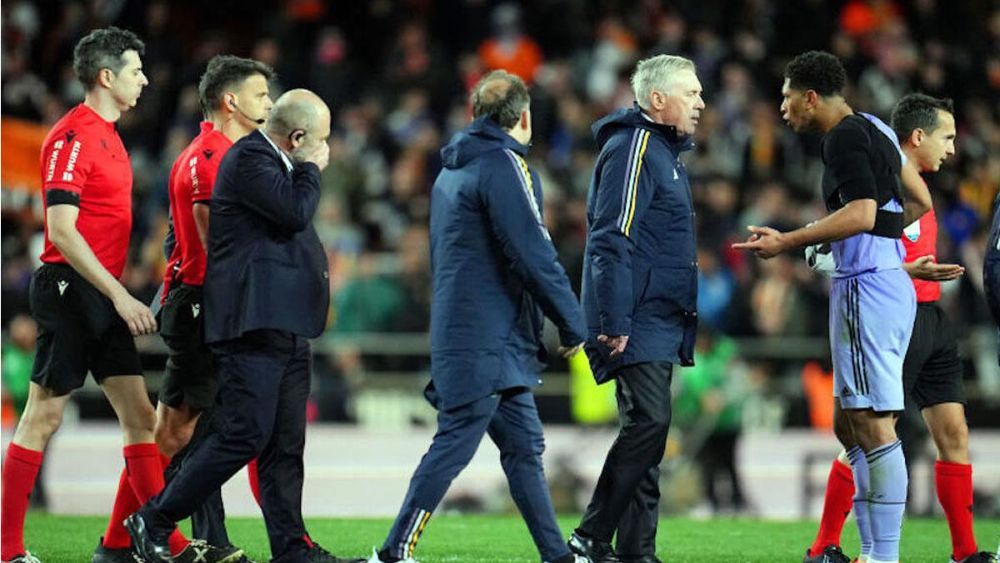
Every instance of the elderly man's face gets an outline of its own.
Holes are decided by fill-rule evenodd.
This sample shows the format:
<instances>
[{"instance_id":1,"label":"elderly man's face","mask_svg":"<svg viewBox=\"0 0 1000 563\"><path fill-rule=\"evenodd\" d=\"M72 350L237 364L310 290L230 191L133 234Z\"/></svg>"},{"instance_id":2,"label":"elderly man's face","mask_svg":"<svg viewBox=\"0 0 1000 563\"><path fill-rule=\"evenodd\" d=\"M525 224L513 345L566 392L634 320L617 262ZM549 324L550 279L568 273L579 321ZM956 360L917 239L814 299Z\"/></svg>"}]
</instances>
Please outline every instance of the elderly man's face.
<instances>
[{"instance_id":1,"label":"elderly man's face","mask_svg":"<svg viewBox=\"0 0 1000 563\"><path fill-rule=\"evenodd\" d=\"M701 111L706 107L702 95L702 86L695 72L688 70L682 70L677 73L663 90L654 90L651 94L651 100L653 108L651 115L657 122L675 126L679 134L690 135L695 132L700 118Z\"/></svg>"}]
</instances>

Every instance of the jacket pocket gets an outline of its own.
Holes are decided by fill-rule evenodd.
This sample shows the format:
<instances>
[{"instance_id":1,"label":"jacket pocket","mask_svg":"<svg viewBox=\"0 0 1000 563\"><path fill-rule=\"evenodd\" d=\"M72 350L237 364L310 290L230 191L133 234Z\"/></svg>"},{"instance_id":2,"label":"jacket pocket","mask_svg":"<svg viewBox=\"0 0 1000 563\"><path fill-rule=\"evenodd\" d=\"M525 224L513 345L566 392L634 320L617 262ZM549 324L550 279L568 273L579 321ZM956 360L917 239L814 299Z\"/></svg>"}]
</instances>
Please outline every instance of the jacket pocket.
<instances>
[{"instance_id":1,"label":"jacket pocket","mask_svg":"<svg viewBox=\"0 0 1000 563\"><path fill-rule=\"evenodd\" d=\"M697 282L697 270L689 267L674 268L670 267L651 268L648 287L643 296L638 313L642 317L652 320L666 320L675 315L687 312L694 312L696 308Z\"/></svg>"},{"instance_id":2,"label":"jacket pocket","mask_svg":"<svg viewBox=\"0 0 1000 563\"><path fill-rule=\"evenodd\" d=\"M635 269L632 276L633 302L633 318L634 315L647 298L647 293L649 292L652 279L652 270L647 268L643 269Z\"/></svg>"}]
</instances>

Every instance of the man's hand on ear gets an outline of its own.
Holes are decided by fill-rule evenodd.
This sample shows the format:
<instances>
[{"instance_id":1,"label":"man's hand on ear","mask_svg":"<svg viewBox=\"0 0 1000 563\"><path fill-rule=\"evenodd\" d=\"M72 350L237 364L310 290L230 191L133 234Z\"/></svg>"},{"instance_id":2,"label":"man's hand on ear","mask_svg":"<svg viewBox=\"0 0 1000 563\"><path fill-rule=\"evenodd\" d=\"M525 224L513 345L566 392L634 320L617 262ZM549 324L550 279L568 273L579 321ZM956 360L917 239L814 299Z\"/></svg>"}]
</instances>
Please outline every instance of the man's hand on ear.
<instances>
[{"instance_id":1,"label":"man's hand on ear","mask_svg":"<svg viewBox=\"0 0 1000 563\"><path fill-rule=\"evenodd\" d=\"M329 144L325 142L317 142L312 146L305 150L305 161L315 163L319 168L321 172L326 168L329 162L329 152L330 154Z\"/></svg>"}]
</instances>

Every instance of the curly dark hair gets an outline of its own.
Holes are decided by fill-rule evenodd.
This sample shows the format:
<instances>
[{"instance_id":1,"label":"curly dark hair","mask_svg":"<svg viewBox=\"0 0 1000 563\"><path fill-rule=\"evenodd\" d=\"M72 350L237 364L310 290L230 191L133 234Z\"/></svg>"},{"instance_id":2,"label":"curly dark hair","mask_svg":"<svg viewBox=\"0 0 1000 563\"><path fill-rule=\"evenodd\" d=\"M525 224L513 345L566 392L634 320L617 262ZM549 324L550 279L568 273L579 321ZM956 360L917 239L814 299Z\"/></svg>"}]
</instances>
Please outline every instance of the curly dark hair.
<instances>
[{"instance_id":1,"label":"curly dark hair","mask_svg":"<svg viewBox=\"0 0 1000 563\"><path fill-rule=\"evenodd\" d=\"M261 74L267 80L271 80L274 75L273 69L268 65L257 60L229 55L217 55L210 60L198 86L199 98L203 113L208 114L218 108L224 93L240 84L248 78L256 74Z\"/></svg>"},{"instance_id":2,"label":"curly dark hair","mask_svg":"<svg viewBox=\"0 0 1000 563\"><path fill-rule=\"evenodd\" d=\"M74 50L73 68L77 77L86 88L90 89L96 84L98 75L101 70L106 68L117 74L125 64L123 57L124 52L131 50L135 51L140 55L144 54L144 44L134 32L111 26L106 28L94 30L78 42Z\"/></svg>"},{"instance_id":3,"label":"curly dark hair","mask_svg":"<svg viewBox=\"0 0 1000 563\"><path fill-rule=\"evenodd\" d=\"M471 99L474 117L488 116L506 130L512 129L518 122L522 112L531 103L527 87L521 78L502 70L495 70L482 78L473 89Z\"/></svg>"},{"instance_id":4,"label":"curly dark hair","mask_svg":"<svg viewBox=\"0 0 1000 563\"><path fill-rule=\"evenodd\" d=\"M896 133L900 140L908 138L915 129L922 129L927 133L932 133L939 125L938 110L954 114L954 105L952 100L948 98L937 98L919 93L913 93L905 96L898 101L892 112L890 122L892 128Z\"/></svg>"},{"instance_id":5,"label":"curly dark hair","mask_svg":"<svg viewBox=\"0 0 1000 563\"><path fill-rule=\"evenodd\" d=\"M821 96L840 95L846 84L846 72L840 60L830 53L823 51L808 51L795 57L785 66L784 77L789 80L789 87L800 91L812 90Z\"/></svg>"}]
</instances>

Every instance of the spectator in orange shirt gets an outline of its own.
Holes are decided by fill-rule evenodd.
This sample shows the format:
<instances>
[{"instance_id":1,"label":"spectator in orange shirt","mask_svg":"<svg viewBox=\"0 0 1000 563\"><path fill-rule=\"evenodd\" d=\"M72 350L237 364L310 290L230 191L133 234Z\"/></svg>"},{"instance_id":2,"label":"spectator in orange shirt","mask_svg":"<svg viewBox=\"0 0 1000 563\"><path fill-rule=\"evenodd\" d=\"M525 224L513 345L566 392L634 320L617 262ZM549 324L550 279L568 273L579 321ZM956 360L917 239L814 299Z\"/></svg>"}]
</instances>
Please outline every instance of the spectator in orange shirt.
<instances>
[{"instance_id":1,"label":"spectator in orange shirt","mask_svg":"<svg viewBox=\"0 0 1000 563\"><path fill-rule=\"evenodd\" d=\"M534 77L543 60L543 54L538 44L530 37L522 33L520 22L520 10L515 4L502 4L493 12L494 35L479 45L479 57L483 65L490 70L503 69L522 78L529 86L533 81Z\"/></svg>"}]
</instances>

